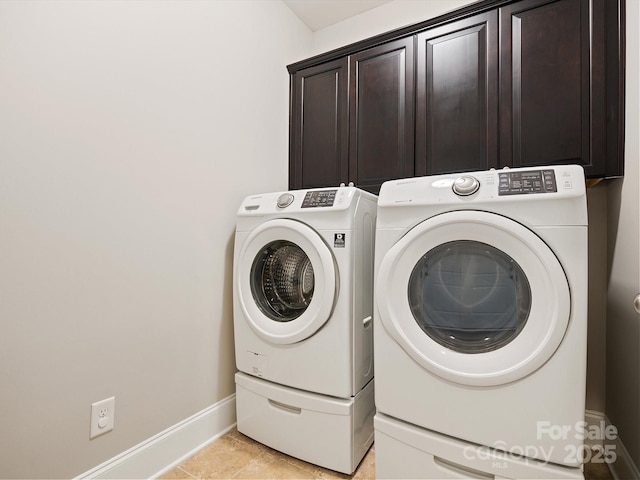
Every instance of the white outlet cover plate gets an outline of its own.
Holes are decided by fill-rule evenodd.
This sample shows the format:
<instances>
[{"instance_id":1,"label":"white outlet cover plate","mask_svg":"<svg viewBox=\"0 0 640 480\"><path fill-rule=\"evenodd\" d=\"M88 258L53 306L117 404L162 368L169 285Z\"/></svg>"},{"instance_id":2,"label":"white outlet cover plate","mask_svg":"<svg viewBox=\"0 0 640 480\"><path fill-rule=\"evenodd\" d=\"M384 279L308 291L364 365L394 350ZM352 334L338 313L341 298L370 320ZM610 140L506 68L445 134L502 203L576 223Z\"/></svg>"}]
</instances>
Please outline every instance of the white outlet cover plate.
<instances>
[{"instance_id":1,"label":"white outlet cover plate","mask_svg":"<svg viewBox=\"0 0 640 480\"><path fill-rule=\"evenodd\" d=\"M115 397L112 397L96 402L91 405L90 439L91 439L113 430L115 417Z\"/></svg>"}]
</instances>

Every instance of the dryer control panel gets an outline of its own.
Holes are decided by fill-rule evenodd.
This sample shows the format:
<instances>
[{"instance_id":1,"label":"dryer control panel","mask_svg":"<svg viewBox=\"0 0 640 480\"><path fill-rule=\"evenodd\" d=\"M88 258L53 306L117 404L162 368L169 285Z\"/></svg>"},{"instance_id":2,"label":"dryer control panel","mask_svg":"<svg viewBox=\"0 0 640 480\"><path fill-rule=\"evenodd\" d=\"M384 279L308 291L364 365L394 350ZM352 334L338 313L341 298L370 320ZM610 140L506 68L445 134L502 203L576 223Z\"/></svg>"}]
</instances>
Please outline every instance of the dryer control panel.
<instances>
[{"instance_id":1,"label":"dryer control panel","mask_svg":"<svg viewBox=\"0 0 640 480\"><path fill-rule=\"evenodd\" d=\"M391 180L383 183L378 201L378 216L388 208L393 208L395 213L386 220L386 226L402 224L410 213L416 215L414 208L422 208L421 215L425 218L453 210L472 210L497 211L506 216L513 215L532 225L577 225L582 226L587 224L584 170L580 165L549 165L551 166L493 169L483 171L465 172Z\"/></svg>"},{"instance_id":2,"label":"dryer control panel","mask_svg":"<svg viewBox=\"0 0 640 480\"><path fill-rule=\"evenodd\" d=\"M509 171L502 171L498 173L499 181L498 192L499 196L508 195L531 194L557 192L557 187L555 173L554 169L547 169L545 170Z\"/></svg>"}]
</instances>

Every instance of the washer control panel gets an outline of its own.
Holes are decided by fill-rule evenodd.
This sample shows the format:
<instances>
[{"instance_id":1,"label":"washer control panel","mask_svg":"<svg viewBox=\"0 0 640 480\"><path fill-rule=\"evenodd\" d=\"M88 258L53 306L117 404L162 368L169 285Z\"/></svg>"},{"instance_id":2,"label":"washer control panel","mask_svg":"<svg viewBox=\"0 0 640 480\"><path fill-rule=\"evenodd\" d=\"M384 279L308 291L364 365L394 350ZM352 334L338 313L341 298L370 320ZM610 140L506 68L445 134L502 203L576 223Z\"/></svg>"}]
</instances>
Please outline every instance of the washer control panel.
<instances>
[{"instance_id":1,"label":"washer control panel","mask_svg":"<svg viewBox=\"0 0 640 480\"><path fill-rule=\"evenodd\" d=\"M335 188L330 190L318 190L310 191L306 192L305 196L302 203L301 208L329 207L333 206L336 196L337 191Z\"/></svg>"},{"instance_id":2,"label":"washer control panel","mask_svg":"<svg viewBox=\"0 0 640 480\"><path fill-rule=\"evenodd\" d=\"M502 171L498 173L499 179L498 192L498 196L509 195L532 194L557 192L557 186L555 172L552 168L543 170L511 171Z\"/></svg>"}]
</instances>

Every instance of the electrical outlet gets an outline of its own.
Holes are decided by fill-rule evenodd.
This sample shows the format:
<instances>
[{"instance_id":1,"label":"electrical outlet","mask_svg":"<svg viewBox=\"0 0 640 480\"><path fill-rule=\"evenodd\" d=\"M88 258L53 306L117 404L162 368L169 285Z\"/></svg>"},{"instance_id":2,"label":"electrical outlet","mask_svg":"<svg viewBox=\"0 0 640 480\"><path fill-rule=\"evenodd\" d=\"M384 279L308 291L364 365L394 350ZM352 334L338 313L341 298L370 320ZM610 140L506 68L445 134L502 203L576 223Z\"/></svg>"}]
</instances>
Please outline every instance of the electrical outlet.
<instances>
[{"instance_id":1,"label":"electrical outlet","mask_svg":"<svg viewBox=\"0 0 640 480\"><path fill-rule=\"evenodd\" d=\"M114 426L115 412L115 397L112 397L96 402L91 405L90 440L98 436L113 430Z\"/></svg>"}]
</instances>

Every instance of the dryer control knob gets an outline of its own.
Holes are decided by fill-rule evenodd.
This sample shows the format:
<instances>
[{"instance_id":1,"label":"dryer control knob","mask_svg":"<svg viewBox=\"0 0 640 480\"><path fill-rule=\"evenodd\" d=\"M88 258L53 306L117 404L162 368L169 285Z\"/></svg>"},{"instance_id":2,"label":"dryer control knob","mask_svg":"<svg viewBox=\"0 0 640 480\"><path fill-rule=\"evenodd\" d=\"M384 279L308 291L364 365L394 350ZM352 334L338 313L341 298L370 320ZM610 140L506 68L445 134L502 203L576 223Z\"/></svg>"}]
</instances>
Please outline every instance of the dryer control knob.
<instances>
[{"instance_id":1,"label":"dryer control knob","mask_svg":"<svg viewBox=\"0 0 640 480\"><path fill-rule=\"evenodd\" d=\"M452 186L453 191L458 195L462 196L466 196L474 194L479 188L480 184L478 180L472 176L462 176L455 180Z\"/></svg>"},{"instance_id":2,"label":"dryer control knob","mask_svg":"<svg viewBox=\"0 0 640 480\"><path fill-rule=\"evenodd\" d=\"M284 208L288 206L293 202L294 198L294 196L290 193L283 193L278 197L277 202L277 207L280 208Z\"/></svg>"}]
</instances>

